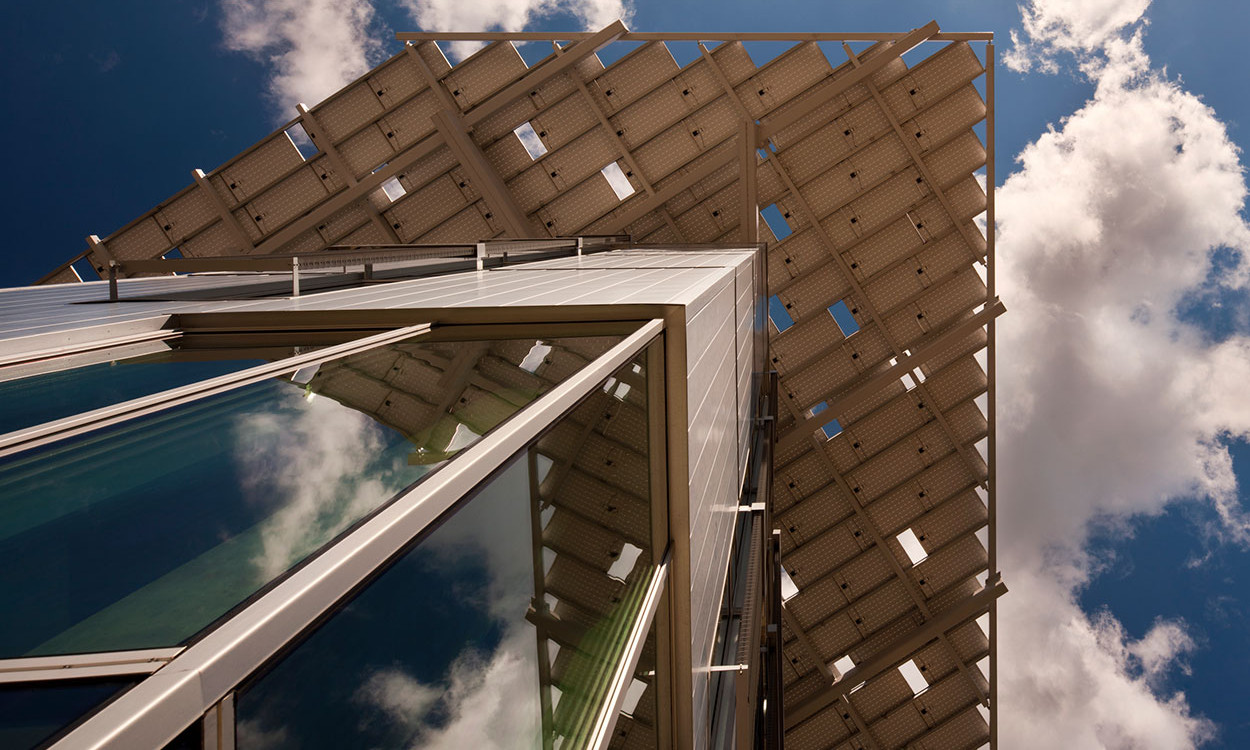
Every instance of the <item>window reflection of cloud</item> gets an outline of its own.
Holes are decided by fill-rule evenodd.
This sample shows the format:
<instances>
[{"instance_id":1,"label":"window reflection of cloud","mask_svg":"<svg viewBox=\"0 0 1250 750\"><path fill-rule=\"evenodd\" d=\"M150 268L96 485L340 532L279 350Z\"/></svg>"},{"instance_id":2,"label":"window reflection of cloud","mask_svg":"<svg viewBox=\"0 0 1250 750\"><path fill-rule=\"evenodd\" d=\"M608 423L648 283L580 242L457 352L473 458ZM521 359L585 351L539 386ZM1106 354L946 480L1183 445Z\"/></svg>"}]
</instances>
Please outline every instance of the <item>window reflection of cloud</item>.
<instances>
[{"instance_id":1,"label":"window reflection of cloud","mask_svg":"<svg viewBox=\"0 0 1250 750\"><path fill-rule=\"evenodd\" d=\"M425 748L511 748L542 744L537 690L538 684L537 659L533 628L523 618L533 593L528 465L523 456L499 474L425 542L428 564L454 572L469 558L485 564L489 581L481 608L500 623L504 633L496 649L488 658L471 642L455 657L442 684L428 687L442 692L439 714L448 718L440 727L420 727L413 745ZM357 695L368 696L371 704L383 709L418 695L413 688L423 683L392 668L371 674Z\"/></svg>"},{"instance_id":2,"label":"window reflection of cloud","mask_svg":"<svg viewBox=\"0 0 1250 750\"><path fill-rule=\"evenodd\" d=\"M534 632L515 620L508 628L499 646L489 658L474 648L464 649L452 663L444 680L435 684L425 684L398 668L377 670L368 676L356 693L356 700L380 712L393 726L409 736L409 746L437 750L460 750L467 747L484 750L541 747L541 728L537 697L538 674L534 656ZM432 726L424 720L435 708L447 720L440 726Z\"/></svg>"},{"instance_id":3,"label":"window reflection of cloud","mask_svg":"<svg viewBox=\"0 0 1250 750\"><path fill-rule=\"evenodd\" d=\"M286 727L278 727L271 729L266 729L261 726L261 722L254 720L241 720L236 725L236 737L238 746L245 748L253 748L257 750L265 750L269 748L280 748L289 746L289 736Z\"/></svg>"},{"instance_id":4,"label":"window reflection of cloud","mask_svg":"<svg viewBox=\"0 0 1250 750\"><path fill-rule=\"evenodd\" d=\"M243 494L249 502L274 508L260 527L261 550L251 561L263 581L273 579L411 481L405 465L387 465L379 460L387 447L383 429L366 415L328 399L305 401L297 389L283 391L274 411L249 413L238 418L233 432L235 461L239 469Z\"/></svg>"},{"instance_id":5,"label":"window reflection of cloud","mask_svg":"<svg viewBox=\"0 0 1250 750\"><path fill-rule=\"evenodd\" d=\"M529 484L528 467L523 457L507 468L427 540L425 547L431 552L430 564L454 572L467 558L484 562L489 576L487 611L490 615L507 623L521 619L533 594Z\"/></svg>"}]
</instances>

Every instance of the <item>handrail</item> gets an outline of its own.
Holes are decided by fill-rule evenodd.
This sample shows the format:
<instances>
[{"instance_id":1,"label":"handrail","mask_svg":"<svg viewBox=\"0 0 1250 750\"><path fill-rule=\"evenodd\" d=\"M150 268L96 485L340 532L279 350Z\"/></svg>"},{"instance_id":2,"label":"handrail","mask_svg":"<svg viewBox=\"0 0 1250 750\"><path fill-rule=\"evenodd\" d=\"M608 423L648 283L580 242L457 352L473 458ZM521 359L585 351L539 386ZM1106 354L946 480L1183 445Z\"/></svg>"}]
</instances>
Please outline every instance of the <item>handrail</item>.
<instances>
[{"instance_id":1,"label":"handrail","mask_svg":"<svg viewBox=\"0 0 1250 750\"><path fill-rule=\"evenodd\" d=\"M469 243L425 244L383 244L336 246L308 253L278 253L250 256L227 256L196 258L171 258L128 260L113 259L108 262L108 277L111 302L119 300L118 277L135 273L164 273L289 271L292 275L293 296L299 296L299 272L303 270L364 265L365 279L372 279L372 265L379 263L444 259L476 259L480 270L484 259L507 259L511 256L558 252L580 255L584 253L608 251L631 243L631 235L595 235L572 238L498 239Z\"/></svg>"}]
</instances>

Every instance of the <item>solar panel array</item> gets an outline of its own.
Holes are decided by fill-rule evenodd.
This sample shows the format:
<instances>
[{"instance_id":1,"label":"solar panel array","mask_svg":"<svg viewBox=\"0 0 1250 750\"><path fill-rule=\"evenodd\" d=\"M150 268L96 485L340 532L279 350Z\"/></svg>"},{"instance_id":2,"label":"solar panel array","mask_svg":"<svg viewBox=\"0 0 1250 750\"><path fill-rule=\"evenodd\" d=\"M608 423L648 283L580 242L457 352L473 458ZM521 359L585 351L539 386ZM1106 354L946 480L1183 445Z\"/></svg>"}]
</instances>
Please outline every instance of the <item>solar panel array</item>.
<instances>
[{"instance_id":1,"label":"solar panel array","mask_svg":"<svg viewBox=\"0 0 1250 750\"><path fill-rule=\"evenodd\" d=\"M89 257L98 269L110 258L313 252L334 244L469 242L483 238L628 233L639 243L676 244L754 240L758 215L741 209L750 194L775 224L761 223L775 323L769 350L781 390L773 492L784 566L798 592L785 602L786 743L793 748L976 747L987 741L991 689L980 666L991 645L974 618L989 606L983 592L989 564L985 543L989 468L978 444L990 431L982 406L989 381L977 355L987 346L986 324L1002 309L986 290L987 243L976 221L988 203L976 175L987 163L977 129L988 113L977 84L987 67L969 43L948 36L901 57L937 26L861 48L806 40L758 67L741 41L723 41L681 67L663 41L647 41L606 68L593 52L626 33L620 23L561 48L529 68L510 41L497 39L453 68L432 41L421 39L273 135L92 247ZM306 160L286 132L298 123L319 151ZM67 266L48 280L74 280Z\"/></svg>"}]
</instances>

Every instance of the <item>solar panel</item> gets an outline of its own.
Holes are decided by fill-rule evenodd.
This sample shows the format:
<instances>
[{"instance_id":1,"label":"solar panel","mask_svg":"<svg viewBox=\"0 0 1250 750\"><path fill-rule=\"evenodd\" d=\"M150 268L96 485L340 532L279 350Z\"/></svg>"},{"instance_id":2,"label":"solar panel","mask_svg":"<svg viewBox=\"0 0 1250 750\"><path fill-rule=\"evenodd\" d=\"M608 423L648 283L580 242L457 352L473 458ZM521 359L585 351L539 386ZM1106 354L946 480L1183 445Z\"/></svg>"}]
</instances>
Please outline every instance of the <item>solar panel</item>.
<instances>
[{"instance_id":1,"label":"solar panel","mask_svg":"<svg viewBox=\"0 0 1250 750\"><path fill-rule=\"evenodd\" d=\"M940 35L935 25L897 35L777 35L796 44L758 68L741 43L754 35L631 35L618 23L600 32L551 38L554 53L528 69L506 34L454 67L427 34L414 34L402 51L261 142L90 248L92 263L159 258L177 248L184 257L316 251L336 243L473 241L495 237L630 233L639 243L705 243L749 238L758 216L742 212L743 197L785 228L759 223L760 240L767 241L769 293L793 323L769 336L780 389L773 495L785 569L798 590L785 604L786 742L792 747L977 746L991 736L982 709L992 706L992 688L977 664L991 649L975 619L1001 591L990 555L977 536L993 519L977 490L991 486L989 458L976 447L992 429L976 402L992 385L975 355L988 344L987 327L1001 310L978 269L993 261L977 220L988 199L976 176L988 163L979 129L992 114L978 87L988 65L970 44L989 35ZM575 497L627 497L646 490L596 472L590 461L569 466L554 503L571 514L548 528L559 554L548 587L593 610L593 598L610 595L582 570L600 518L592 502L575 508ZM680 67L663 39L723 39ZM645 42L607 67L593 51L618 38ZM319 151L306 161L285 131L299 123ZM623 537L642 539L647 531L623 512L610 521ZM559 461L565 436L554 432L542 448ZM927 39L926 54L910 66L900 55ZM517 129L530 128L542 149L522 144ZM628 189L610 184L603 170L617 168ZM73 281L67 264L44 281ZM858 53L839 39L874 42ZM743 144L744 118L758 138ZM915 670L910 686L899 666Z\"/></svg>"}]
</instances>

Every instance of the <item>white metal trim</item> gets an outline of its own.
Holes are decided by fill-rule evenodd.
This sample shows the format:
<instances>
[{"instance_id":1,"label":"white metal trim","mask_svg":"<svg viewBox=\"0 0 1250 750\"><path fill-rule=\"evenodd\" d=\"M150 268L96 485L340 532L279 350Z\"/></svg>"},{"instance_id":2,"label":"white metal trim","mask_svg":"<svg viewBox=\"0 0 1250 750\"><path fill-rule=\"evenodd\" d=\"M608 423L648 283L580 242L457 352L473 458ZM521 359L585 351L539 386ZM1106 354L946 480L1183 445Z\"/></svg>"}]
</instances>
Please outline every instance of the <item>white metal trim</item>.
<instances>
[{"instance_id":1,"label":"white metal trim","mask_svg":"<svg viewBox=\"0 0 1250 750\"><path fill-rule=\"evenodd\" d=\"M302 632L512 456L536 439L542 431L654 340L664 328L663 320L652 320L478 442L463 451L456 460L404 494L335 545L186 650L158 672L111 703L52 746L60 749L161 747Z\"/></svg>"},{"instance_id":2,"label":"white metal trim","mask_svg":"<svg viewBox=\"0 0 1250 750\"><path fill-rule=\"evenodd\" d=\"M183 332L172 329L155 329L138 333L99 340L74 343L33 351L26 351L0 356L0 368L6 368L41 360L45 360L139 343L163 341L179 337Z\"/></svg>"},{"instance_id":3,"label":"white metal trim","mask_svg":"<svg viewBox=\"0 0 1250 750\"><path fill-rule=\"evenodd\" d=\"M664 558L654 573L645 596L639 616L628 638L621 663L613 676L607 699L601 708L590 737L589 748L601 750L607 747L626 696L626 689L636 668L665 588L672 552L671 545L666 551Z\"/></svg>"},{"instance_id":4,"label":"white metal trim","mask_svg":"<svg viewBox=\"0 0 1250 750\"><path fill-rule=\"evenodd\" d=\"M0 436L0 458L54 441L238 388L317 362L325 361L428 332L431 324L423 323L392 330L232 373L101 408L5 434Z\"/></svg>"},{"instance_id":5,"label":"white metal trim","mask_svg":"<svg viewBox=\"0 0 1250 750\"><path fill-rule=\"evenodd\" d=\"M131 675L150 674L160 668L182 651L182 647L164 648L97 653L15 658L0 660L0 684Z\"/></svg>"}]
</instances>

